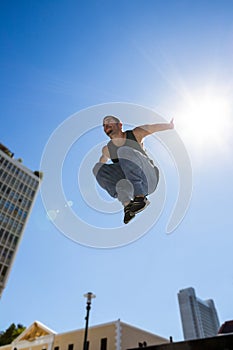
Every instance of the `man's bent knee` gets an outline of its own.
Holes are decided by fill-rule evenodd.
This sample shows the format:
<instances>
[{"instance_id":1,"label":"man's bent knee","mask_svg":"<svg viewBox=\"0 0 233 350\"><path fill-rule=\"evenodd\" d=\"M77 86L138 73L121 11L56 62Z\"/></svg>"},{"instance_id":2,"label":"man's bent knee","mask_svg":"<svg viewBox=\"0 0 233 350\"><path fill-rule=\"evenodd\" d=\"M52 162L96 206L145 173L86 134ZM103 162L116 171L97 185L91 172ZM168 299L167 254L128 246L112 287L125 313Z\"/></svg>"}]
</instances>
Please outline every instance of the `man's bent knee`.
<instances>
[{"instance_id":1,"label":"man's bent knee","mask_svg":"<svg viewBox=\"0 0 233 350\"><path fill-rule=\"evenodd\" d=\"M135 154L136 154L137 151L131 147L127 146L123 146L119 148L117 152L119 158L125 158L130 160L132 155Z\"/></svg>"},{"instance_id":2,"label":"man's bent knee","mask_svg":"<svg viewBox=\"0 0 233 350\"><path fill-rule=\"evenodd\" d=\"M96 178L99 171L103 165L104 164L99 162L97 163L96 163L92 170L93 173Z\"/></svg>"}]
</instances>

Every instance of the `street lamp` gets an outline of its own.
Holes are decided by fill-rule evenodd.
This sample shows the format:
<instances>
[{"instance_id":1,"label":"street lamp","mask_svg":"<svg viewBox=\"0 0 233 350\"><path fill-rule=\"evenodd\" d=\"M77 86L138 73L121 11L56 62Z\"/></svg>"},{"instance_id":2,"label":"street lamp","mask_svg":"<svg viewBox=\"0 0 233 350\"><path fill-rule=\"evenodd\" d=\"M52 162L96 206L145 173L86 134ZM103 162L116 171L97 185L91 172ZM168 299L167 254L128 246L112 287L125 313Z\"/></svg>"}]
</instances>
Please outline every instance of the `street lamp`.
<instances>
[{"instance_id":1,"label":"street lamp","mask_svg":"<svg viewBox=\"0 0 233 350\"><path fill-rule=\"evenodd\" d=\"M83 346L83 350L88 350L87 345L88 328L89 317L89 313L91 308L91 299L95 298L96 296L91 292L89 292L83 295L85 296L83 297L87 298L87 302L86 309L87 311L85 319L86 320L85 327L84 339Z\"/></svg>"}]
</instances>

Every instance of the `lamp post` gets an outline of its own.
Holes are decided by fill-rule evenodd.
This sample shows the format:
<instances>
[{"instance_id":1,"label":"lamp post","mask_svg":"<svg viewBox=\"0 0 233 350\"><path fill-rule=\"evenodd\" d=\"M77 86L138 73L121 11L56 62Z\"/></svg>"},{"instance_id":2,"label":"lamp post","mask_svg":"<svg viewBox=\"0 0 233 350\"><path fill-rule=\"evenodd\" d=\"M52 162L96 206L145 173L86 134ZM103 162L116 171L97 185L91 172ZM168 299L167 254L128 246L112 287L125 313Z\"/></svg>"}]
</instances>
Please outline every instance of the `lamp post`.
<instances>
[{"instance_id":1,"label":"lamp post","mask_svg":"<svg viewBox=\"0 0 233 350\"><path fill-rule=\"evenodd\" d=\"M92 292L89 292L83 295L85 296L83 297L87 298L87 302L86 309L87 311L85 319L86 323L85 324L85 331L84 335L83 350L88 350L87 345L88 328L89 317L89 313L91 308L91 299L92 299L96 297Z\"/></svg>"}]
</instances>

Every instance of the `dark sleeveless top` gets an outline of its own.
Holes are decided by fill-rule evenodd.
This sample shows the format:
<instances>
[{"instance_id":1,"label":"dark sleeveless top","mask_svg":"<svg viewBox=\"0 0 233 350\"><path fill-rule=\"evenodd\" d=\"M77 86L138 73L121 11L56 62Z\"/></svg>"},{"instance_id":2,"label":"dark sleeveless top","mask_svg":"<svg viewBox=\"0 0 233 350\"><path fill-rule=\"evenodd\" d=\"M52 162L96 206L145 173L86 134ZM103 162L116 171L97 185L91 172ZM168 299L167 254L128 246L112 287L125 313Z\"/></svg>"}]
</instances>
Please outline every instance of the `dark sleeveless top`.
<instances>
[{"instance_id":1,"label":"dark sleeveless top","mask_svg":"<svg viewBox=\"0 0 233 350\"><path fill-rule=\"evenodd\" d=\"M128 130L124 133L126 133L126 139L124 144L120 146L116 146L112 141L112 140L108 142L107 146L109 151L110 157L113 163L115 163L119 162L117 152L120 147L125 146L131 147L139 151L145 156L149 159L148 160L152 162L148 157L146 153L137 141L134 135L132 130Z\"/></svg>"}]
</instances>

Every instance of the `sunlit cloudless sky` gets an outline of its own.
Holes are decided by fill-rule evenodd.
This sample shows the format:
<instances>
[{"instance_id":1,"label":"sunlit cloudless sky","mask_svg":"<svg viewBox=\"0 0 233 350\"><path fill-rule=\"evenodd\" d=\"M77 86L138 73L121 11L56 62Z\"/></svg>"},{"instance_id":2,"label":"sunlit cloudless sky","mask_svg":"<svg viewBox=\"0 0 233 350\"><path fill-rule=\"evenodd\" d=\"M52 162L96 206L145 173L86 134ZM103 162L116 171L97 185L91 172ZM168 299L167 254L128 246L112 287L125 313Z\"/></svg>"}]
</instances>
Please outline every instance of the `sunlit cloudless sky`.
<instances>
[{"instance_id":1,"label":"sunlit cloudless sky","mask_svg":"<svg viewBox=\"0 0 233 350\"><path fill-rule=\"evenodd\" d=\"M0 5L0 74L1 142L14 152L16 158L23 158L23 164L33 170L39 169L43 151L48 140L55 129L70 116L83 109L96 105L112 102L124 102L141 105L156 111L169 121L174 116L176 130L180 135L190 156L193 172L193 195L188 211L179 227L170 235L166 235L165 228L170 209L169 202L156 225L140 239L123 247L111 249L97 249L84 246L71 241L58 231L48 219L39 192L24 234L7 285L0 302L0 329L4 330L13 322L29 326L34 320L38 320L58 332L84 327L85 307L84 293L92 290L96 295L91 312L90 325L104 323L118 319L165 337L173 336L175 340L183 339L177 299L177 294L180 289L192 286L200 298L214 300L221 323L233 318L232 225L233 166L232 161L232 135L233 37L233 3L229 0L177 1L148 0L110 1L63 1L1 0ZM70 177L76 187L77 163L68 162ZM176 185L173 173L168 172L166 180L171 193ZM101 128L96 133L96 142L108 141ZM82 200L78 195L71 199L77 207ZM80 120L80 125L84 125L86 120ZM78 153L78 142L74 150Z\"/></svg>"}]
</instances>

